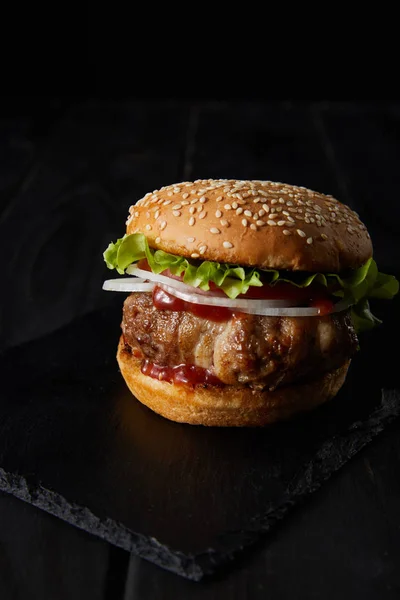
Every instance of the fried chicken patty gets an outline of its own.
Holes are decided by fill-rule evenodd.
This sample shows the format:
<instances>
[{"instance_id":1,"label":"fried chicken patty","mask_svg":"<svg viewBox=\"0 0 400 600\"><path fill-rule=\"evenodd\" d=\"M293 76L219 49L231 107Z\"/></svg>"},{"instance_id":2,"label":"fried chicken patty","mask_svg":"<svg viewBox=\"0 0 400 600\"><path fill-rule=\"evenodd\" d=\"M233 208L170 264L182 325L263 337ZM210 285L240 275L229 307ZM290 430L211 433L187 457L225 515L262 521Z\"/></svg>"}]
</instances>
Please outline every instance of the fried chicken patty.
<instances>
[{"instance_id":1,"label":"fried chicken patty","mask_svg":"<svg viewBox=\"0 0 400 600\"><path fill-rule=\"evenodd\" d=\"M273 389L298 381L311 380L323 373L338 367L356 351L358 341L348 311L320 317L272 317L237 313L229 321L215 322L184 311L157 310L153 305L151 293L133 293L125 301L123 311L122 330L126 344L141 351L144 357L159 365L172 366L183 364L192 364L209 370L224 383L230 385L247 385L255 389Z\"/></svg>"}]
</instances>

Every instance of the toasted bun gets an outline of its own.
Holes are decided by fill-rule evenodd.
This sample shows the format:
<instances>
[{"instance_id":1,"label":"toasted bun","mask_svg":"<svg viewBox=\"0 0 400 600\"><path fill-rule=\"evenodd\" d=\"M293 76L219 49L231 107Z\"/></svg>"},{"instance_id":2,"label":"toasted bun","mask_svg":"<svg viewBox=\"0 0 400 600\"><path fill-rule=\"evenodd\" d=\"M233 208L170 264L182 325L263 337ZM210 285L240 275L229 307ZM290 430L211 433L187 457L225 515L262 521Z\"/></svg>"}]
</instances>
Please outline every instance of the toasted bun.
<instances>
[{"instance_id":1,"label":"toasted bun","mask_svg":"<svg viewBox=\"0 0 400 600\"><path fill-rule=\"evenodd\" d=\"M213 180L209 179L174 184L147 194L132 207L127 222L127 233L143 232L148 239L150 247L190 258L267 268L320 272L340 272L349 268L358 268L372 256L372 244L366 228L352 210L332 197L301 187L266 181Z\"/></svg>"},{"instance_id":2,"label":"toasted bun","mask_svg":"<svg viewBox=\"0 0 400 600\"><path fill-rule=\"evenodd\" d=\"M237 388L231 385L220 388L211 386L207 388L178 386L149 377L141 372L141 361L126 350L122 335L118 346L117 359L122 374L129 389L138 400L155 412L170 420L185 423L212 426L264 426L290 417L297 413L311 409L334 397L338 392L345 380L350 361L346 361L342 366L321 376L312 382L288 386L271 392L267 391L260 392L245 388Z\"/></svg>"}]
</instances>

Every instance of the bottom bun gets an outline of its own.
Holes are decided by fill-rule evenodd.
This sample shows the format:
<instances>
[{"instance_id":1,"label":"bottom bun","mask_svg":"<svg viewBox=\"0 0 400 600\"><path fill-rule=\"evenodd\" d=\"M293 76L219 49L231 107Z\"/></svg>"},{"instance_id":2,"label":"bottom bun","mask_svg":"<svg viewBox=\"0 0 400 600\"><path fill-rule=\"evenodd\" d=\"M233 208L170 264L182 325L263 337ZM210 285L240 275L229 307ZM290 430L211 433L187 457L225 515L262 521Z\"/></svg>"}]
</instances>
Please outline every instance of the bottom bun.
<instances>
[{"instance_id":1,"label":"bottom bun","mask_svg":"<svg viewBox=\"0 0 400 600\"><path fill-rule=\"evenodd\" d=\"M350 359L337 369L328 372L311 382L296 384L270 391L259 391L246 387L241 388L233 386L217 387L212 386L202 387L177 386L165 381L160 381L143 374L141 370L141 359L135 357L126 350L122 335L118 347L117 358L121 373L129 389L138 400L155 412L172 421L209 426L262 426L289 418L297 413L311 409L333 398L338 392L344 383L350 362Z\"/></svg>"}]
</instances>

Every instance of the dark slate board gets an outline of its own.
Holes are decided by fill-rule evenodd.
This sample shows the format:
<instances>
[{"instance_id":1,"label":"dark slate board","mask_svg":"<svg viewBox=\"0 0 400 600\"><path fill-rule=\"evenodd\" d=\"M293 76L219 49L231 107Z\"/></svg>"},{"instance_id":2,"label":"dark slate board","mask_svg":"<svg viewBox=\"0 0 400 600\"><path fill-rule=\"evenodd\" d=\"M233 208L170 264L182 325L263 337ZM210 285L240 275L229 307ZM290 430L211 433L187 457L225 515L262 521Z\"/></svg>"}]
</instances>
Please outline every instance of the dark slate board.
<instances>
[{"instance_id":1,"label":"dark slate board","mask_svg":"<svg viewBox=\"0 0 400 600\"><path fill-rule=\"evenodd\" d=\"M353 362L347 382L335 401L293 421L262 429L224 429L196 427L169 422L154 414L131 397L119 375L115 358L121 311L122 297L117 295L113 306L86 316L53 334L11 350L2 357L2 385L0 393L0 488L87 531L187 578L198 580L231 560L256 541L293 507L316 489L400 413L400 396L397 392L396 354L390 352L389 340L398 336L399 300L379 305L387 324L363 338L361 350Z\"/></svg>"}]
</instances>

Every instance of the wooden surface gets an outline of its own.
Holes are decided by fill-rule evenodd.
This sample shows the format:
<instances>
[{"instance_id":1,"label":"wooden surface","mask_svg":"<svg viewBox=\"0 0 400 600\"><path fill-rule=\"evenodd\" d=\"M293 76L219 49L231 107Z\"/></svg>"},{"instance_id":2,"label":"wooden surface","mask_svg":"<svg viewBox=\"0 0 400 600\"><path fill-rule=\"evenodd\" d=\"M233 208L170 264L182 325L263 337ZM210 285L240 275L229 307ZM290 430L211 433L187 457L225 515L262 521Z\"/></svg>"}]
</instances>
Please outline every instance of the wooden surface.
<instances>
[{"instance_id":1,"label":"wooden surface","mask_svg":"<svg viewBox=\"0 0 400 600\"><path fill-rule=\"evenodd\" d=\"M121 234L129 205L147 191L175 181L205 177L267 178L302 185L335 195L356 209L370 230L379 267L391 273L400 265L398 181L400 145L400 106L387 104L378 106L329 103L309 105L269 104L259 102L81 101L45 100L8 102L0 115L0 246L3 258L3 280L0 310L1 344L2 349L33 339L111 301L100 288L106 272L100 256L107 243ZM31 598L140 599L203 598L398 598L400 593L400 424L395 423L277 528L276 532L231 570L204 584L190 583L92 537L3 493L0 497L0 598ZM395 341L392 348L382 348L382 352L396 352Z\"/></svg>"}]
</instances>

